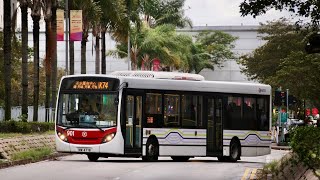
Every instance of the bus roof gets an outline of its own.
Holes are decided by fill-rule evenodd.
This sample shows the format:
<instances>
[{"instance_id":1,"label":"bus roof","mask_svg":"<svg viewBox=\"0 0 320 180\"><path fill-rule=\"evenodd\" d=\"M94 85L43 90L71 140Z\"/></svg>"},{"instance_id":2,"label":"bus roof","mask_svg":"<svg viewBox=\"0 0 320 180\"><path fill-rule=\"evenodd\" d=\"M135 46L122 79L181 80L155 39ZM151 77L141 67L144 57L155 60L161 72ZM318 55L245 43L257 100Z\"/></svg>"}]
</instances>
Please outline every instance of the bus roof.
<instances>
[{"instance_id":1,"label":"bus roof","mask_svg":"<svg viewBox=\"0 0 320 180\"><path fill-rule=\"evenodd\" d=\"M88 74L74 75L64 76L64 78L69 77L79 77L83 76L92 77L109 77L118 78L121 82L128 82L128 88L143 89L169 90L186 91L212 92L231 93L248 94L267 95L271 95L271 87L270 85L255 83L232 82L222 81L208 81L204 80L203 76L198 75L194 74L182 73L158 72L148 73L152 71L145 71L151 77L143 76L144 72L139 75L140 74L136 72L143 72L143 71L137 71L134 73L129 74L129 70L126 75L125 71L121 71L125 74L118 73L114 73L107 75L92 74ZM185 75L186 78L179 78L177 77L184 77L180 75ZM171 78L176 76L177 78ZM194 80L198 78L200 80ZM189 79L186 77L190 77ZM170 74L172 75L165 75Z\"/></svg>"},{"instance_id":2,"label":"bus roof","mask_svg":"<svg viewBox=\"0 0 320 180\"><path fill-rule=\"evenodd\" d=\"M185 73L177 72L172 72L154 71L114 71L116 72L112 72L110 75L126 77L138 77L143 78L162 79L167 79L184 80L199 81L203 81L205 78L202 76L198 74Z\"/></svg>"}]
</instances>

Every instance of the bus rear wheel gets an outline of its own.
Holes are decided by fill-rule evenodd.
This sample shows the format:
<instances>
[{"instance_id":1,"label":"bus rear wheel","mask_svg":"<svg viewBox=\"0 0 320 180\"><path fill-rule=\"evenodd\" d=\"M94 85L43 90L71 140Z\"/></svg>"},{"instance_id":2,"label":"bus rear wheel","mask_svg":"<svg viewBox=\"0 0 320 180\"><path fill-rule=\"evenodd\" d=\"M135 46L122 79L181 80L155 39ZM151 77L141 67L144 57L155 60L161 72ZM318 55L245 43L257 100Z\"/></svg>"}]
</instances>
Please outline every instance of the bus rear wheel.
<instances>
[{"instance_id":1,"label":"bus rear wheel","mask_svg":"<svg viewBox=\"0 0 320 180\"><path fill-rule=\"evenodd\" d=\"M241 148L240 144L237 140L233 139L230 144L230 154L229 159L231 162L235 162L240 159L241 152Z\"/></svg>"},{"instance_id":2,"label":"bus rear wheel","mask_svg":"<svg viewBox=\"0 0 320 180\"><path fill-rule=\"evenodd\" d=\"M99 155L97 154L87 154L87 156L89 160L90 161L95 162L99 159Z\"/></svg>"},{"instance_id":3,"label":"bus rear wheel","mask_svg":"<svg viewBox=\"0 0 320 180\"><path fill-rule=\"evenodd\" d=\"M144 156L141 158L145 161L157 161L158 159L159 151L159 147L157 143L155 142L157 141L152 140L150 141L148 141L146 145L146 156Z\"/></svg>"},{"instance_id":4,"label":"bus rear wheel","mask_svg":"<svg viewBox=\"0 0 320 180\"><path fill-rule=\"evenodd\" d=\"M186 156L171 156L172 160L175 161L180 162L184 162L188 161L190 157Z\"/></svg>"}]
</instances>

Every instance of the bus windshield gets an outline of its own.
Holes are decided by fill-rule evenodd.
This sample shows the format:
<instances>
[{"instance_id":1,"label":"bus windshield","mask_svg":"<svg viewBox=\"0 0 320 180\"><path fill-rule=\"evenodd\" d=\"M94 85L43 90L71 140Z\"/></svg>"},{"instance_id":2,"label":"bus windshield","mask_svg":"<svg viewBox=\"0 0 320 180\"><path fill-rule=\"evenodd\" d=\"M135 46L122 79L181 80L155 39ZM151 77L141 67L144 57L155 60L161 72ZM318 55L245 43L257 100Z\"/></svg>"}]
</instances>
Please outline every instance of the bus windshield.
<instances>
[{"instance_id":1,"label":"bus windshield","mask_svg":"<svg viewBox=\"0 0 320 180\"><path fill-rule=\"evenodd\" d=\"M60 94L58 109L57 124L61 126L64 126L69 128L73 127L82 128L104 128L114 126L116 126L117 118L117 108L118 102L117 98L119 93L111 92L106 92L104 93L87 94L81 93L64 93Z\"/></svg>"}]
</instances>

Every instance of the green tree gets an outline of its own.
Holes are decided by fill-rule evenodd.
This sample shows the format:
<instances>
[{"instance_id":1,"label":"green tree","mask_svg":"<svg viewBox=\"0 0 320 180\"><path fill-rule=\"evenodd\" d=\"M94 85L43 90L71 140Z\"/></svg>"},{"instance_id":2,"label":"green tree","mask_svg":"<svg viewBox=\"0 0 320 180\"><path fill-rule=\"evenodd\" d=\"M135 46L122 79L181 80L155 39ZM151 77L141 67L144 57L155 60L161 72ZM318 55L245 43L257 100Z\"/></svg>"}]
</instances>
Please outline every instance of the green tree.
<instances>
[{"instance_id":1,"label":"green tree","mask_svg":"<svg viewBox=\"0 0 320 180\"><path fill-rule=\"evenodd\" d=\"M228 59L235 59L234 53L230 50L234 47L234 41L238 38L226 33L220 31L204 31L195 36L196 41L192 49L192 59L190 59L188 67L190 72L194 70L198 74L202 69L207 68L214 70L214 65L219 65Z\"/></svg>"},{"instance_id":2,"label":"green tree","mask_svg":"<svg viewBox=\"0 0 320 180\"><path fill-rule=\"evenodd\" d=\"M177 27L181 27L192 26L192 22L189 18L184 15L184 6L185 0L170 0L166 1L160 0L141 0L140 4L142 13L144 16L144 20L150 27L154 27L160 25L167 24L171 24Z\"/></svg>"},{"instance_id":3,"label":"green tree","mask_svg":"<svg viewBox=\"0 0 320 180\"><path fill-rule=\"evenodd\" d=\"M175 30L175 26L166 24L168 25L160 25L154 28L151 28L147 26L143 26L140 31L136 28L131 31L130 36L131 43L130 55L132 63L132 68L135 69L141 68L142 65L150 71L152 62L156 59L160 60L162 65L168 67L175 69L184 69L188 59L191 58L191 52L192 38L189 36L181 34L177 34ZM110 51L109 54L116 54L122 58L127 57L127 43L118 43L116 51Z\"/></svg>"},{"instance_id":4,"label":"green tree","mask_svg":"<svg viewBox=\"0 0 320 180\"><path fill-rule=\"evenodd\" d=\"M88 39L87 39L89 35L89 31L94 25L100 21L101 13L102 15L101 8L98 2L97 2L90 0L74 0L73 2L73 6L75 9L82 10L82 19L83 27L82 31L81 50L81 74L86 74L86 44Z\"/></svg>"},{"instance_id":5,"label":"green tree","mask_svg":"<svg viewBox=\"0 0 320 180\"><path fill-rule=\"evenodd\" d=\"M319 24L320 16L319 6L319 2L318 1L310 0L270 0L266 1L256 0L243 0L243 1L240 5L240 13L244 16L251 15L254 17L264 14L269 10L273 8L280 11L285 10L286 10L292 13L297 16L308 18L311 18L313 24L315 25Z\"/></svg>"},{"instance_id":6,"label":"green tree","mask_svg":"<svg viewBox=\"0 0 320 180\"><path fill-rule=\"evenodd\" d=\"M116 1L110 0L95 0L100 3L99 4L101 8L102 14L99 22L96 23L93 28L95 37L96 35L96 45L100 44L99 43L100 38L99 38L101 33L101 45L102 43L101 52L101 73L104 74L106 73L106 37L106 32L109 32L116 40L121 41L125 41L127 37L127 33L129 28L128 18L126 13L127 9L126 8L126 4L125 0L120 0ZM96 46L96 52L101 47L97 46ZM98 64L96 64L96 70L97 68ZM95 61L98 63L98 60ZM131 1L135 1L137 0L133 0Z\"/></svg>"},{"instance_id":7,"label":"green tree","mask_svg":"<svg viewBox=\"0 0 320 180\"><path fill-rule=\"evenodd\" d=\"M243 66L242 71L244 73L250 78L260 82L269 84L274 87L281 87L284 89L289 89L291 94L301 99L311 100L318 108L320 104L318 87L320 86L319 75L318 71L320 67L320 64L318 60L320 56L317 54L306 54L304 50L305 38L309 31L305 30L296 31L295 25L291 24L283 18L282 20L277 21L262 25L258 32L266 42L264 45L256 49L250 54L245 55L240 58L239 63Z\"/></svg>"}]
</instances>

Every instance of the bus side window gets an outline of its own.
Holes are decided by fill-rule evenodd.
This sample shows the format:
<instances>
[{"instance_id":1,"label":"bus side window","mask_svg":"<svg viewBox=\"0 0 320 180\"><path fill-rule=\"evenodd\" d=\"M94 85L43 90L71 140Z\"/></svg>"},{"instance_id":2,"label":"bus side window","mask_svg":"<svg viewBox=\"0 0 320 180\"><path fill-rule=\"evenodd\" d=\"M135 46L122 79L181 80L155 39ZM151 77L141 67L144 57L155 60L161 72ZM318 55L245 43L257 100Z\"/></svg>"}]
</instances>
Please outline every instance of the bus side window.
<instances>
[{"instance_id":1,"label":"bus side window","mask_svg":"<svg viewBox=\"0 0 320 180\"><path fill-rule=\"evenodd\" d=\"M158 93L147 93L146 96L145 110L146 118L146 127L157 127L162 125L163 118L162 111L162 94Z\"/></svg>"}]
</instances>

